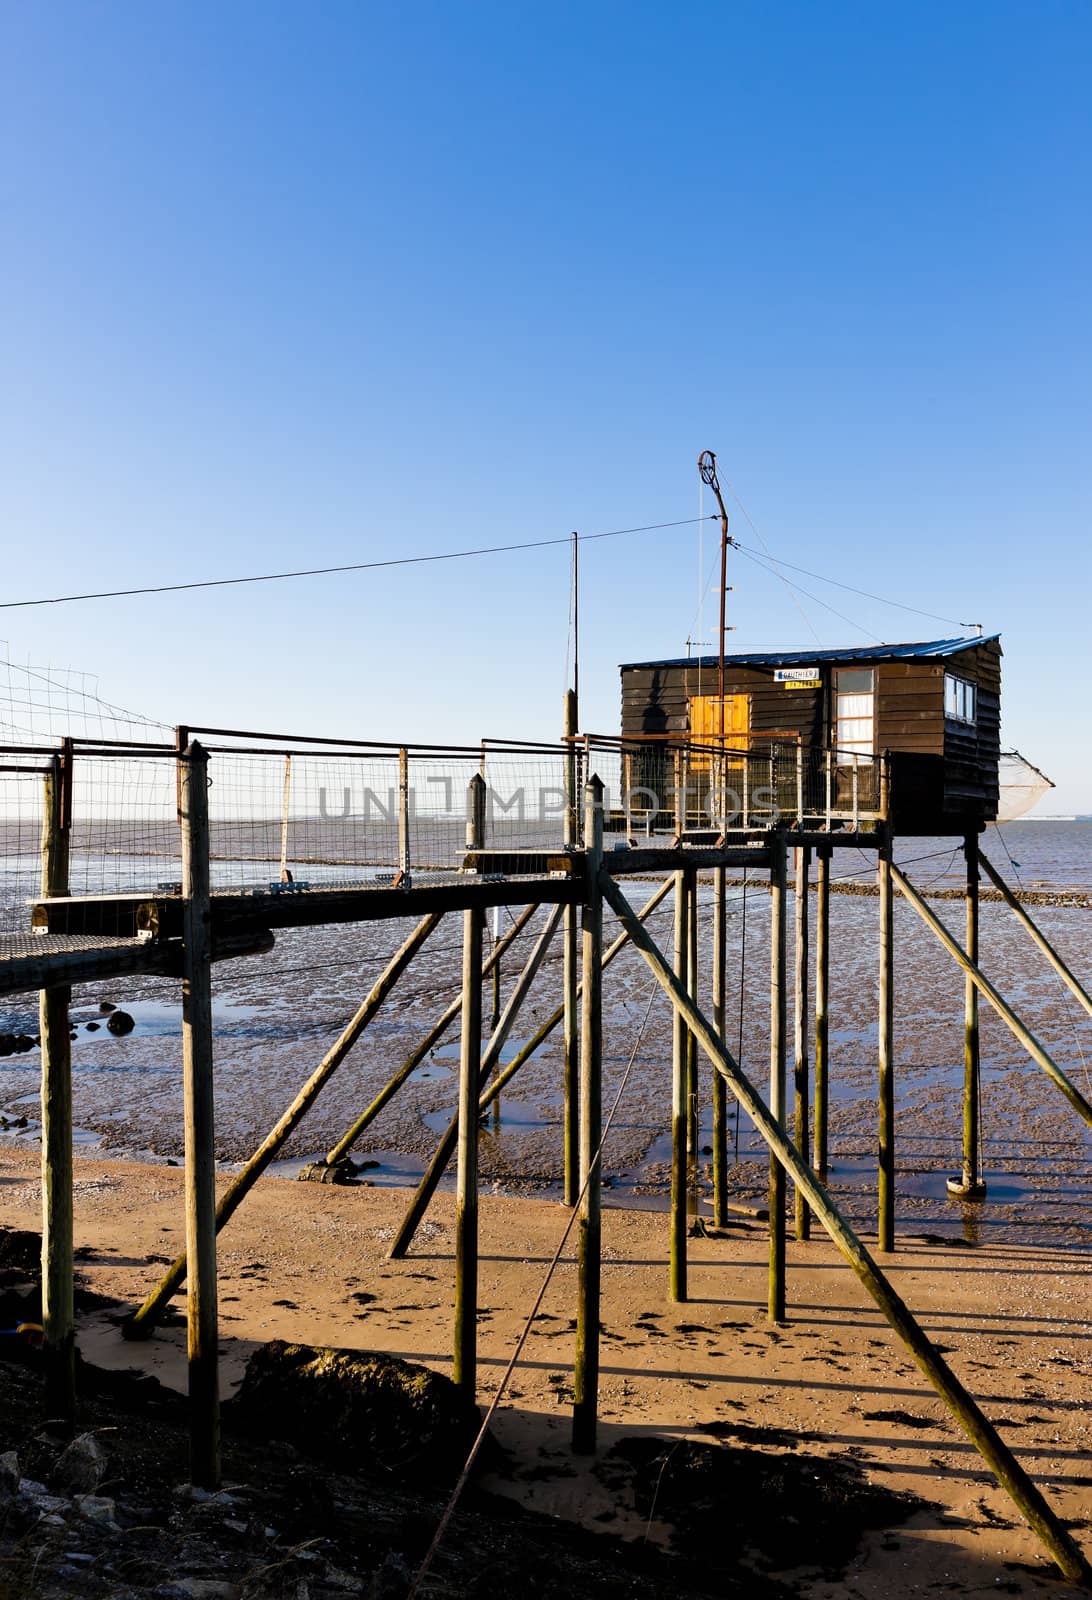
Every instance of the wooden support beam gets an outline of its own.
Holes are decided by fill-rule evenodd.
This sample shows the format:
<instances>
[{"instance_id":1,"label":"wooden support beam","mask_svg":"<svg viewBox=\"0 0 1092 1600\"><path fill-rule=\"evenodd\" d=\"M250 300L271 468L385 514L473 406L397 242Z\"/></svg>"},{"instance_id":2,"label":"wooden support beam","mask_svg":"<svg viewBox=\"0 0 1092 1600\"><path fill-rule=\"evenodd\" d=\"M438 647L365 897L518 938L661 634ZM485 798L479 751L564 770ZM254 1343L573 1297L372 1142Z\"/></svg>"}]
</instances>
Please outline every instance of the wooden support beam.
<instances>
[{"instance_id":1,"label":"wooden support beam","mask_svg":"<svg viewBox=\"0 0 1092 1600\"><path fill-rule=\"evenodd\" d=\"M368 1107L324 1157L324 1165L334 1167L347 1156L363 1133L440 1041L462 1011L461 991ZM508 930L496 943L482 965L482 981L497 971L503 955L537 912L538 906L533 904L526 907Z\"/></svg>"},{"instance_id":2,"label":"wooden support beam","mask_svg":"<svg viewBox=\"0 0 1092 1600\"><path fill-rule=\"evenodd\" d=\"M597 1436L601 1289L601 1229L602 1025L601 1008L603 949L602 893L599 879L603 853L603 784L593 776L585 787L584 833L588 867L587 897L582 916L582 1004L580 1034L580 1173L582 1194L577 1227L577 1266L578 1282L573 1395L572 1442L575 1453L594 1454Z\"/></svg>"},{"instance_id":3,"label":"wooden support beam","mask_svg":"<svg viewBox=\"0 0 1092 1600\"><path fill-rule=\"evenodd\" d=\"M975 1201L983 1199L987 1191L980 1170L980 1052L978 991L971 977L964 973L964 1074L962 1116L962 1172L960 1178L947 1180L947 1191L954 1197ZM979 868L977 831L965 836L964 851L966 874L965 917L965 948L972 963L977 965L979 960Z\"/></svg>"},{"instance_id":4,"label":"wooden support beam","mask_svg":"<svg viewBox=\"0 0 1092 1600\"><path fill-rule=\"evenodd\" d=\"M795 851L794 1039L794 1117L795 1141L803 1160L808 1161L809 1127L808 998L809 994L809 905L811 849L807 846L798 846ZM797 1187L795 1191L795 1235L798 1241L807 1240L810 1234L808 1209L803 1192Z\"/></svg>"},{"instance_id":5,"label":"wooden support beam","mask_svg":"<svg viewBox=\"0 0 1092 1600\"><path fill-rule=\"evenodd\" d=\"M220 1479L220 1455L213 1048L211 993L211 937L207 751L193 741L178 761L181 835L183 930L182 1002L187 1288L188 1365L191 1482L203 1489L217 1489Z\"/></svg>"},{"instance_id":6,"label":"wooden support beam","mask_svg":"<svg viewBox=\"0 0 1092 1600\"><path fill-rule=\"evenodd\" d=\"M579 1188L579 1083L580 1069L579 1022L580 944L577 905L571 904L565 910L563 973L564 1039L563 1048L563 1084L564 1116L563 1135L564 1201L570 1207L575 1206ZM578 705L575 691L568 690L565 699L564 729L566 741L566 806L564 822L564 842L569 849L579 849L581 842L578 784L579 757L575 741L578 733Z\"/></svg>"},{"instance_id":7,"label":"wooden support beam","mask_svg":"<svg viewBox=\"0 0 1092 1600\"><path fill-rule=\"evenodd\" d=\"M1092 1127L1092 1108L1075 1086L962 948L899 868L892 866L891 871L896 886L974 983L979 992L990 1004L1035 1061L1060 1090L1071 1106L1088 1126Z\"/></svg>"},{"instance_id":8,"label":"wooden support beam","mask_svg":"<svg viewBox=\"0 0 1092 1600\"><path fill-rule=\"evenodd\" d=\"M831 847L827 845L818 847L817 856L815 1030L814 1107L814 1167L823 1183L827 1180L829 1165L828 1135L829 1055L829 940Z\"/></svg>"},{"instance_id":9,"label":"wooden support beam","mask_svg":"<svg viewBox=\"0 0 1092 1600\"><path fill-rule=\"evenodd\" d=\"M604 870L601 877L604 899L612 907L674 1007L682 1010L716 1070L724 1075L730 1088L780 1164L805 1193L811 1209L953 1417L1000 1482L1068 1580L1092 1585L1092 1568L1073 1537L930 1340L772 1114L732 1056L726 1044L692 1002L657 946L635 917L619 887Z\"/></svg>"},{"instance_id":10,"label":"wooden support beam","mask_svg":"<svg viewBox=\"0 0 1092 1600\"><path fill-rule=\"evenodd\" d=\"M1000 874L982 852L978 850L978 860L1005 903L1014 914L1051 965L1087 1013L1092 1016L1092 998L1073 973L1018 899Z\"/></svg>"},{"instance_id":11,"label":"wooden support beam","mask_svg":"<svg viewBox=\"0 0 1092 1600\"><path fill-rule=\"evenodd\" d=\"M895 1198L896 1176L894 1083L894 972L892 854L890 834L885 831L884 840L878 852L877 879L879 894L878 1087L878 1245L882 1252L889 1253L895 1249Z\"/></svg>"},{"instance_id":12,"label":"wooden support beam","mask_svg":"<svg viewBox=\"0 0 1092 1600\"><path fill-rule=\"evenodd\" d=\"M302 1120L321 1091L355 1045L418 950L443 919L433 912L417 925L393 957L358 1010L289 1107L226 1190L216 1209L216 1231L224 1226ZM155 1289L124 1326L125 1337L135 1339L150 1336L165 1307L187 1274L187 1252L183 1252L172 1264Z\"/></svg>"},{"instance_id":13,"label":"wooden support beam","mask_svg":"<svg viewBox=\"0 0 1092 1600\"><path fill-rule=\"evenodd\" d=\"M686 1118L688 1185L692 1197L696 1191L700 1145L699 1091L699 1061L697 1041L688 1030L686 1045ZM697 873L691 869L688 874L687 917L687 979L689 993L696 1002L699 994L698 967L698 914Z\"/></svg>"},{"instance_id":14,"label":"wooden support beam","mask_svg":"<svg viewBox=\"0 0 1092 1600\"><path fill-rule=\"evenodd\" d=\"M73 1276L73 1189L71 1049L69 1027L70 989L66 986L41 991L39 1002L41 1062L42 1318L46 1415L71 1429L75 1419L75 1342ZM44 780L41 874L42 895L67 894L69 885L69 830L64 822L62 758L56 756Z\"/></svg>"},{"instance_id":15,"label":"wooden support beam","mask_svg":"<svg viewBox=\"0 0 1092 1600\"><path fill-rule=\"evenodd\" d=\"M672 1099L669 1264L669 1289L671 1300L684 1303L687 1298L688 1164L687 1159L687 1029L683 1017L676 1011L672 1018ZM689 909L691 882L689 874L685 870L675 873L674 968L677 979L684 988L688 987Z\"/></svg>"},{"instance_id":16,"label":"wooden support beam","mask_svg":"<svg viewBox=\"0 0 1092 1600\"><path fill-rule=\"evenodd\" d=\"M715 1227L725 1227L728 1221L727 1180L728 1159L727 1136L727 1090L723 1076L714 1072L711 1086L713 1155L713 1218ZM726 1036L726 874L722 867L714 872L713 896L714 905L712 983L712 1001L714 1025L720 1037Z\"/></svg>"},{"instance_id":17,"label":"wooden support beam","mask_svg":"<svg viewBox=\"0 0 1092 1600\"><path fill-rule=\"evenodd\" d=\"M770 885L771 904L770 1055L770 1114L779 1129L784 1129L786 1108L786 920L787 850L784 829L779 829L775 835ZM769 1215L768 1316L772 1322L783 1322L786 1311L786 1183L784 1166L771 1149L769 1175Z\"/></svg>"},{"instance_id":18,"label":"wooden support beam","mask_svg":"<svg viewBox=\"0 0 1092 1600\"><path fill-rule=\"evenodd\" d=\"M481 1081L482 982L481 978L484 911L476 907L464 911L461 1036L457 1130L456 1220L453 1382L473 1404L476 1397L476 1376L478 1289L478 1103ZM486 785L479 773L469 781L466 847L481 847L484 841Z\"/></svg>"}]
</instances>

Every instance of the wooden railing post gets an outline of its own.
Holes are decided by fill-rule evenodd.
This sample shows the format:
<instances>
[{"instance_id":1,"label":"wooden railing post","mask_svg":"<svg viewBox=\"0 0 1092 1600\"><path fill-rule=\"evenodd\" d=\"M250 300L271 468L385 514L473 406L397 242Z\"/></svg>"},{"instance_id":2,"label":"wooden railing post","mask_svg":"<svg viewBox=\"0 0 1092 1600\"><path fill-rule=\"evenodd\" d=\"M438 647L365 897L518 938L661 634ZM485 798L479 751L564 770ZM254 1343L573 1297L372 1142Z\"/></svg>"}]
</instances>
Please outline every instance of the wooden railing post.
<instances>
[{"instance_id":1,"label":"wooden railing post","mask_svg":"<svg viewBox=\"0 0 1092 1600\"><path fill-rule=\"evenodd\" d=\"M220 1480L216 1218L211 953L210 850L208 802L208 755L198 742L192 740L180 762L183 967L182 991L188 1351L191 1479L196 1486L215 1489Z\"/></svg>"},{"instance_id":2,"label":"wooden railing post","mask_svg":"<svg viewBox=\"0 0 1092 1600\"><path fill-rule=\"evenodd\" d=\"M573 1449L579 1453L594 1453L597 1432L601 1283L601 1214L602 1042L601 1009L603 946L602 894L599 880L603 856L603 784L593 776L585 787L586 900L582 913L582 1008L580 1038L580 1163L582 1194L577 1240L578 1296L574 1370Z\"/></svg>"},{"instance_id":3,"label":"wooden railing post","mask_svg":"<svg viewBox=\"0 0 1092 1600\"><path fill-rule=\"evenodd\" d=\"M42 1302L46 1415L71 1427L75 1417L75 1344L73 1286L73 1185L71 1053L69 1023L70 988L66 986L41 991L39 1002L41 1065ZM44 898L69 894L69 823L63 795L71 773L64 770L64 761L71 762L71 746L62 757L54 757L44 781L41 868L41 891Z\"/></svg>"},{"instance_id":4,"label":"wooden railing post","mask_svg":"<svg viewBox=\"0 0 1092 1600\"><path fill-rule=\"evenodd\" d=\"M485 912L477 907L464 911L461 1032L457 1142L455 1291L453 1381L472 1402L476 1394L476 1333L478 1302L478 1167L479 1097L481 1084L482 952ZM470 780L467 802L466 842L468 850L482 848L485 822L485 782L479 772Z\"/></svg>"}]
</instances>

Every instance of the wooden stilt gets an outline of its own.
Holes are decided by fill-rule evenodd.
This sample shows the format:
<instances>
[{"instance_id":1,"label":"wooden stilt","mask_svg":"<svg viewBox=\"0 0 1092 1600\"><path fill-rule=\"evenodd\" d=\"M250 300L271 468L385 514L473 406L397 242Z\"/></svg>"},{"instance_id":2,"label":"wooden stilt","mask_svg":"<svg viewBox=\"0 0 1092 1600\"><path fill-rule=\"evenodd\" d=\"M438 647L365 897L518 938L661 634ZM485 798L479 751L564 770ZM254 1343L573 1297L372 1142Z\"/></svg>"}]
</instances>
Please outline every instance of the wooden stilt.
<instances>
[{"instance_id":1,"label":"wooden stilt","mask_svg":"<svg viewBox=\"0 0 1092 1600\"><path fill-rule=\"evenodd\" d=\"M578 1301L574 1367L572 1441L575 1452L589 1454L595 1451L597 1433L601 1280L601 1196L602 1052L601 1004L602 942L602 898L599 880L603 851L603 784L594 776L585 787L585 840L588 892L582 920L582 1007L580 1037L580 1150L582 1197L577 1230Z\"/></svg>"},{"instance_id":2,"label":"wooden stilt","mask_svg":"<svg viewBox=\"0 0 1092 1600\"><path fill-rule=\"evenodd\" d=\"M962 1173L960 1179L948 1179L947 1189L954 1197L976 1201L984 1198L987 1191L981 1175L979 1160L980 1138L980 1060L978 991L970 975L964 973L964 1074L962 1120ZM964 837L964 852L966 868L965 927L965 948L970 961L977 966L979 958L979 864L977 831Z\"/></svg>"},{"instance_id":3,"label":"wooden stilt","mask_svg":"<svg viewBox=\"0 0 1092 1600\"><path fill-rule=\"evenodd\" d=\"M829 1054L829 936L831 847L823 844L817 851L816 972L815 1006L814 1137L814 1167L822 1182L826 1182L829 1169L828 1130Z\"/></svg>"},{"instance_id":4,"label":"wooden stilt","mask_svg":"<svg viewBox=\"0 0 1092 1600\"><path fill-rule=\"evenodd\" d=\"M895 1188L896 1176L894 1078L894 1038L892 842L889 828L885 824L878 852L877 875L879 894L878 1099L879 1115L878 1140L878 1246L883 1253L895 1250Z\"/></svg>"},{"instance_id":5,"label":"wooden stilt","mask_svg":"<svg viewBox=\"0 0 1092 1600\"><path fill-rule=\"evenodd\" d=\"M713 1218L715 1227L725 1227L728 1221L727 1200L728 1139L727 1116L727 1089L723 1076L714 1072L712 1085L713 1157ZM721 1037L726 1036L726 873L723 867L714 870L714 905L712 995L714 1026Z\"/></svg>"},{"instance_id":6,"label":"wooden stilt","mask_svg":"<svg viewBox=\"0 0 1092 1600\"><path fill-rule=\"evenodd\" d=\"M481 1074L482 984L481 978L484 910L477 908L464 911L461 1039L458 1114L458 1150L456 1188L456 1238L453 1381L472 1402L476 1396L476 1336L478 1301L478 1104ZM469 850L483 847L486 786L479 773L469 781L466 843Z\"/></svg>"},{"instance_id":7,"label":"wooden stilt","mask_svg":"<svg viewBox=\"0 0 1092 1600\"><path fill-rule=\"evenodd\" d=\"M564 1169L564 1199L567 1206L575 1206L579 1185L579 1081L580 1063L578 994L580 961L578 908L574 905L566 908L564 928L563 980L564 1031L563 1089L564 1105L563 1149ZM566 807L564 823L564 841L567 848L578 849L580 842L577 735L578 731L578 707L576 693L570 689L565 696L566 780Z\"/></svg>"},{"instance_id":8,"label":"wooden stilt","mask_svg":"<svg viewBox=\"0 0 1092 1600\"><path fill-rule=\"evenodd\" d=\"M773 831L771 877L771 1011L770 1034L770 1115L779 1130L784 1129L786 1105L786 922L787 850L784 828L778 827ZM786 1192L785 1167L771 1150L769 1180L768 1318L776 1323L784 1320L786 1309Z\"/></svg>"},{"instance_id":9,"label":"wooden stilt","mask_svg":"<svg viewBox=\"0 0 1092 1600\"><path fill-rule=\"evenodd\" d=\"M46 1416L72 1427L75 1416L75 1343L73 1289L73 1180L71 1055L69 1029L70 987L41 990L39 1005L42 1076L41 1080L42 1300ZM66 896L69 891L69 820L64 800L67 776L60 757L55 757L44 782L41 889L43 896ZM71 761L70 749L63 759Z\"/></svg>"},{"instance_id":10,"label":"wooden stilt","mask_svg":"<svg viewBox=\"0 0 1092 1600\"><path fill-rule=\"evenodd\" d=\"M320 1063L310 1079L225 1192L215 1211L216 1231L224 1226L293 1132L382 1005L385 998L425 940L442 920L442 913L432 913L422 919L392 959L358 1011ZM158 1285L124 1326L124 1335L132 1340L150 1336L165 1306L177 1291L186 1275L189 1244L186 1252L177 1257ZM349 1131L355 1137L359 1124ZM374 1102L370 1114L377 1114Z\"/></svg>"},{"instance_id":11,"label":"wooden stilt","mask_svg":"<svg viewBox=\"0 0 1092 1600\"><path fill-rule=\"evenodd\" d=\"M672 1130L669 1266L669 1284L671 1300L683 1303L687 1298L688 1164L687 1160L688 1032L684 1019L677 1011L672 1018ZM689 914L690 875L683 869L675 874L674 958L676 975L683 988L688 987Z\"/></svg>"},{"instance_id":12,"label":"wooden stilt","mask_svg":"<svg viewBox=\"0 0 1092 1600\"><path fill-rule=\"evenodd\" d=\"M929 1382L1051 1555L1065 1577L1077 1583L1092 1584L1092 1568L1070 1533L930 1340L819 1181L801 1157L706 1018L696 1008L651 937L637 921L616 883L603 871L601 881L604 898L619 917L659 983L677 1009L682 1009L715 1069L724 1074L734 1095L780 1163L804 1190L811 1209Z\"/></svg>"},{"instance_id":13,"label":"wooden stilt","mask_svg":"<svg viewBox=\"0 0 1092 1600\"><path fill-rule=\"evenodd\" d=\"M215 1490L220 1480L216 1218L211 987L211 929L207 752L193 740L180 761L183 958L182 1000L189 1408L191 1480L198 1487Z\"/></svg>"},{"instance_id":14,"label":"wooden stilt","mask_svg":"<svg viewBox=\"0 0 1092 1600\"><path fill-rule=\"evenodd\" d=\"M687 1136L688 1181L691 1187L691 1204L696 1190L698 1165L700 1158L700 1130L698 1069L699 1065L697 1041L688 1030L686 1052L687 1074L686 1130ZM698 904L696 872L690 871L687 898L687 977L689 993L694 1000L698 1000Z\"/></svg>"},{"instance_id":15,"label":"wooden stilt","mask_svg":"<svg viewBox=\"0 0 1092 1600\"><path fill-rule=\"evenodd\" d=\"M794 1110L795 1141L802 1158L808 1160L809 1133L808 1006L809 976L809 906L811 850L807 845L796 848L795 875L794 1017ZM808 1209L803 1191L797 1186L795 1190L795 1235L798 1241L807 1240L810 1234Z\"/></svg>"}]
</instances>

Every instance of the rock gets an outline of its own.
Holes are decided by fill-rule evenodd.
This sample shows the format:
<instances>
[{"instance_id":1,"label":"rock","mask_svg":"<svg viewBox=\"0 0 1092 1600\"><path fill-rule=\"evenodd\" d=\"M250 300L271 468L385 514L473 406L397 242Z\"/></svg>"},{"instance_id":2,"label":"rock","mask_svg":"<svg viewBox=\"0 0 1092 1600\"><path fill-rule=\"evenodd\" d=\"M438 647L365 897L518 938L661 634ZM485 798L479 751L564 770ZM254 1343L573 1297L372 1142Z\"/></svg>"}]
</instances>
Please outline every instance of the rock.
<instances>
[{"instance_id":1,"label":"rock","mask_svg":"<svg viewBox=\"0 0 1092 1600\"><path fill-rule=\"evenodd\" d=\"M35 1040L30 1036L23 1034L16 1037L15 1045L16 1050L21 1053L29 1052L35 1048Z\"/></svg>"},{"instance_id":2,"label":"rock","mask_svg":"<svg viewBox=\"0 0 1092 1600\"><path fill-rule=\"evenodd\" d=\"M100 1030L101 1024L96 1021L89 1021L86 1025L86 1032L94 1032Z\"/></svg>"},{"instance_id":3,"label":"rock","mask_svg":"<svg viewBox=\"0 0 1092 1600\"><path fill-rule=\"evenodd\" d=\"M100 1014L107 1015L115 1011L116 1008L113 1003L104 1000L100 1002L98 1007Z\"/></svg>"},{"instance_id":4,"label":"rock","mask_svg":"<svg viewBox=\"0 0 1092 1600\"><path fill-rule=\"evenodd\" d=\"M479 1428L479 1413L446 1376L383 1353L313 1347L274 1341L251 1354L238 1395L224 1406L225 1418L252 1435L279 1439L349 1470L365 1463L417 1484L448 1485L456 1478Z\"/></svg>"},{"instance_id":5,"label":"rock","mask_svg":"<svg viewBox=\"0 0 1092 1600\"><path fill-rule=\"evenodd\" d=\"M95 1493L106 1475L107 1459L105 1450L93 1434L85 1433L72 1440L57 1459L51 1475L51 1484L54 1489L71 1495Z\"/></svg>"},{"instance_id":6,"label":"rock","mask_svg":"<svg viewBox=\"0 0 1092 1600\"><path fill-rule=\"evenodd\" d=\"M396 1552L388 1552L374 1573L367 1592L368 1600L403 1600L413 1576L403 1557Z\"/></svg>"},{"instance_id":7,"label":"rock","mask_svg":"<svg viewBox=\"0 0 1092 1600\"><path fill-rule=\"evenodd\" d=\"M130 1014L121 1010L113 1010L107 1023L108 1032L118 1036L125 1035L133 1031L136 1022Z\"/></svg>"},{"instance_id":8,"label":"rock","mask_svg":"<svg viewBox=\"0 0 1092 1600\"><path fill-rule=\"evenodd\" d=\"M65 1498L50 1493L46 1486L34 1480L23 1478L20 1483L17 1498L41 1517L57 1514L69 1508L69 1501Z\"/></svg>"},{"instance_id":9,"label":"rock","mask_svg":"<svg viewBox=\"0 0 1092 1600\"><path fill-rule=\"evenodd\" d=\"M169 1583L156 1589L155 1594L171 1600L235 1600L238 1590L235 1584L222 1580L194 1577L173 1578Z\"/></svg>"},{"instance_id":10,"label":"rock","mask_svg":"<svg viewBox=\"0 0 1092 1600\"><path fill-rule=\"evenodd\" d=\"M3 1032L0 1035L0 1056L7 1056L13 1053L15 1049L15 1038L11 1033Z\"/></svg>"},{"instance_id":11,"label":"rock","mask_svg":"<svg viewBox=\"0 0 1092 1600\"><path fill-rule=\"evenodd\" d=\"M0 1494L7 1495L14 1494L18 1489L21 1477L18 1458L16 1451L7 1451L0 1454Z\"/></svg>"},{"instance_id":12,"label":"rock","mask_svg":"<svg viewBox=\"0 0 1092 1600\"><path fill-rule=\"evenodd\" d=\"M80 1494L75 1496L73 1503L81 1516L91 1522L104 1526L117 1527L115 1516L116 1508L115 1501L109 1497L102 1497L92 1494Z\"/></svg>"}]
</instances>

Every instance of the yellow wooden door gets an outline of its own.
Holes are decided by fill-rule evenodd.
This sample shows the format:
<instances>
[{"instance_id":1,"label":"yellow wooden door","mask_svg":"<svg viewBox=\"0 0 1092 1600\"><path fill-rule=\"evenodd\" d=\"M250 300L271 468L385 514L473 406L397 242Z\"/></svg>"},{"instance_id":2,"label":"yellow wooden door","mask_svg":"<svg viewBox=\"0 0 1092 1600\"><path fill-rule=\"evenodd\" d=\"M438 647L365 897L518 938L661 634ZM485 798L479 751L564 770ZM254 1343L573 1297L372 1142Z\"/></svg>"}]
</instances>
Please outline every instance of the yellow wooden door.
<instances>
[{"instance_id":1,"label":"yellow wooden door","mask_svg":"<svg viewBox=\"0 0 1092 1600\"><path fill-rule=\"evenodd\" d=\"M689 699L691 740L701 743L719 743L722 736L728 746L742 749L747 747L750 728L750 697L746 694L726 695L722 702L719 696L696 696Z\"/></svg>"}]
</instances>

